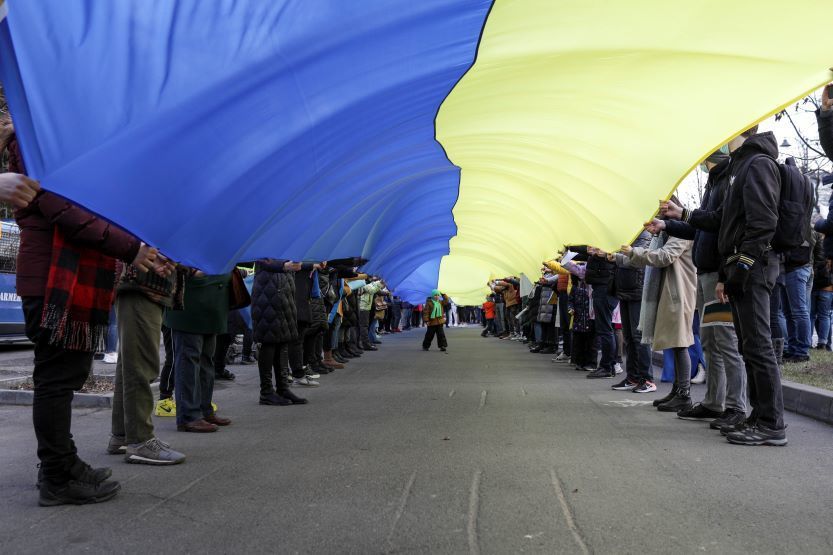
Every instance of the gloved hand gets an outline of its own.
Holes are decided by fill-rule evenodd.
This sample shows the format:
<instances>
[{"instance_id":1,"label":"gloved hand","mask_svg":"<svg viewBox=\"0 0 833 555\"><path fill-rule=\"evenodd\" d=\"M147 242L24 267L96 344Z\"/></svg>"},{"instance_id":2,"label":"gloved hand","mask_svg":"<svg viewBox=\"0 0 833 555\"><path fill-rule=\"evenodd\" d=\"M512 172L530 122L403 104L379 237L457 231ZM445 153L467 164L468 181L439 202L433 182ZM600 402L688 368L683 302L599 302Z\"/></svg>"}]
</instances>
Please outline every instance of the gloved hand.
<instances>
[{"instance_id":1,"label":"gloved hand","mask_svg":"<svg viewBox=\"0 0 833 555\"><path fill-rule=\"evenodd\" d=\"M737 299L743 296L745 286L751 270L751 265L741 261L737 261L736 263L728 265L726 269L726 280L724 289L726 294L732 299Z\"/></svg>"}]
</instances>

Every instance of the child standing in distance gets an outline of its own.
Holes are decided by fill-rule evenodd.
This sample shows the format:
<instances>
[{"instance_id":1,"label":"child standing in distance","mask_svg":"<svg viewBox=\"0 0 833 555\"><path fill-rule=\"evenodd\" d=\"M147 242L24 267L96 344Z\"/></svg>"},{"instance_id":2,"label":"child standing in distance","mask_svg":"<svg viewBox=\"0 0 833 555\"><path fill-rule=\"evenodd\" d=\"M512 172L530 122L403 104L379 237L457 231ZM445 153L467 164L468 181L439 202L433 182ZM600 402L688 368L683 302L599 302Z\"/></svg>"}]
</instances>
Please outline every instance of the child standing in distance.
<instances>
[{"instance_id":1,"label":"child standing in distance","mask_svg":"<svg viewBox=\"0 0 833 555\"><path fill-rule=\"evenodd\" d=\"M427 326L426 334L423 343L423 350L428 351L436 334L437 342L440 350L445 352L447 349L447 342L443 326L446 322L445 315L446 308L450 305L450 300L447 295L443 294L435 288L427 299L423 309L423 319Z\"/></svg>"},{"instance_id":2,"label":"child standing in distance","mask_svg":"<svg viewBox=\"0 0 833 555\"><path fill-rule=\"evenodd\" d=\"M495 308L494 297L490 295L486 297L486 301L482 306L484 313L484 317L486 321L486 325L484 330L481 334L482 338L490 334L495 335Z\"/></svg>"}]
</instances>

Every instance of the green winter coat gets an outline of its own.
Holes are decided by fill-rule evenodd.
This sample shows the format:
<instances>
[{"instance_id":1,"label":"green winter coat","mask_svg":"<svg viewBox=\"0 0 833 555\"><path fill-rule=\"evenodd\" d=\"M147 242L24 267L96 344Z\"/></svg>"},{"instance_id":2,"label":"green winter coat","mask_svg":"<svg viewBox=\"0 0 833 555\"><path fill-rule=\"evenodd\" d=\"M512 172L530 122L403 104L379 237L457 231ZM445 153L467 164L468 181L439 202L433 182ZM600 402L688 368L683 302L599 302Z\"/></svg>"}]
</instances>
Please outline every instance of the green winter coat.
<instances>
[{"instance_id":1,"label":"green winter coat","mask_svg":"<svg viewBox=\"0 0 833 555\"><path fill-rule=\"evenodd\" d=\"M227 322L229 309L231 273L220 275L211 275L199 277L190 277L185 280L184 302L185 310L167 310L165 315L164 324L173 330L195 334L223 334L227 332Z\"/></svg>"}]
</instances>

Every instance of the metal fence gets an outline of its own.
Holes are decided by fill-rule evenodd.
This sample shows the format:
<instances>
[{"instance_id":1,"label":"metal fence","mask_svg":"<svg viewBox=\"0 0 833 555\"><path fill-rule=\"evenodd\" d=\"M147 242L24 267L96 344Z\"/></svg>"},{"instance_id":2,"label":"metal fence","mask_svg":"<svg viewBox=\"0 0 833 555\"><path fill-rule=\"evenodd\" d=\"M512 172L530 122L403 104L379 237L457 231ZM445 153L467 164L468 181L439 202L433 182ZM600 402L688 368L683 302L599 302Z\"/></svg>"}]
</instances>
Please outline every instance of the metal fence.
<instances>
[{"instance_id":1,"label":"metal fence","mask_svg":"<svg viewBox=\"0 0 833 555\"><path fill-rule=\"evenodd\" d=\"M19 247L20 235L19 229L16 224L8 222L2 222L2 231L0 234L0 273L16 273L16 264Z\"/></svg>"}]
</instances>

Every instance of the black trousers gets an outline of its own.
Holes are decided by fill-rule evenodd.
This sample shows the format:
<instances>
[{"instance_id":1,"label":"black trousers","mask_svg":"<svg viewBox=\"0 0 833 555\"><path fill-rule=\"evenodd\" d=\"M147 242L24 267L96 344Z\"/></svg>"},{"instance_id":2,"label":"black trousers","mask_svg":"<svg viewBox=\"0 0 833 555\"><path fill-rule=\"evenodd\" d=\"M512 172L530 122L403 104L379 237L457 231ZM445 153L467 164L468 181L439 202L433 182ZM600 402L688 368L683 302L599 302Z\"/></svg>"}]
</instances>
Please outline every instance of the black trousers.
<instances>
[{"instance_id":1,"label":"black trousers","mask_svg":"<svg viewBox=\"0 0 833 555\"><path fill-rule=\"evenodd\" d=\"M289 354L290 343L263 343L260 347L258 359L258 366L260 381L260 395L267 395L273 391L272 380L272 375L274 371L275 385L275 389L278 393L287 391L288 388Z\"/></svg>"},{"instance_id":2,"label":"black trousers","mask_svg":"<svg viewBox=\"0 0 833 555\"><path fill-rule=\"evenodd\" d=\"M648 380L653 382L652 367L652 354L650 346L641 342L642 334L638 328L641 310L641 301L629 301L621 300L620 304L622 327L626 353L626 364L627 376L633 381Z\"/></svg>"},{"instance_id":3,"label":"black trousers","mask_svg":"<svg viewBox=\"0 0 833 555\"><path fill-rule=\"evenodd\" d=\"M783 415L783 397L780 371L777 365L772 344L770 324L770 299L779 271L779 263L776 255L770 251L767 256L755 263L749 273L742 297L731 301L736 332L738 337L739 351L745 362L748 381L749 400L752 407L751 417L759 424L771 429L780 430L784 428Z\"/></svg>"},{"instance_id":4,"label":"black trousers","mask_svg":"<svg viewBox=\"0 0 833 555\"><path fill-rule=\"evenodd\" d=\"M170 328L162 325L162 332L165 355L165 359L161 369L160 378L159 395L160 399L172 398L174 393L175 379L173 371L173 349L172 334Z\"/></svg>"},{"instance_id":5,"label":"black trousers","mask_svg":"<svg viewBox=\"0 0 833 555\"><path fill-rule=\"evenodd\" d=\"M572 362L578 366L596 368L597 352L594 343L594 332L578 332L572 331Z\"/></svg>"},{"instance_id":6,"label":"black trousers","mask_svg":"<svg viewBox=\"0 0 833 555\"><path fill-rule=\"evenodd\" d=\"M430 348L435 335L436 335L439 348L447 348L447 341L443 325L435 325L433 326L427 326L427 328L423 343L423 348Z\"/></svg>"},{"instance_id":7,"label":"black trousers","mask_svg":"<svg viewBox=\"0 0 833 555\"><path fill-rule=\"evenodd\" d=\"M73 470L81 465L71 433L72 401L75 391L80 391L91 371L94 353L68 350L48 343L50 331L40 328L43 306L43 297L23 297L22 302L27 337L34 343L34 373L33 425L37 442L37 453L45 479L56 484L64 483L78 473Z\"/></svg>"},{"instance_id":8,"label":"black trousers","mask_svg":"<svg viewBox=\"0 0 833 555\"><path fill-rule=\"evenodd\" d=\"M314 354L317 335L324 332L317 326L313 327L309 322L299 322L297 323L298 333L298 339L289 346L289 360L293 376L301 379L304 375L303 365L314 362Z\"/></svg>"},{"instance_id":9,"label":"black trousers","mask_svg":"<svg viewBox=\"0 0 833 555\"><path fill-rule=\"evenodd\" d=\"M234 336L228 333L217 336L215 351L213 359L215 376L222 375L226 368L226 356L233 341Z\"/></svg>"}]
</instances>

